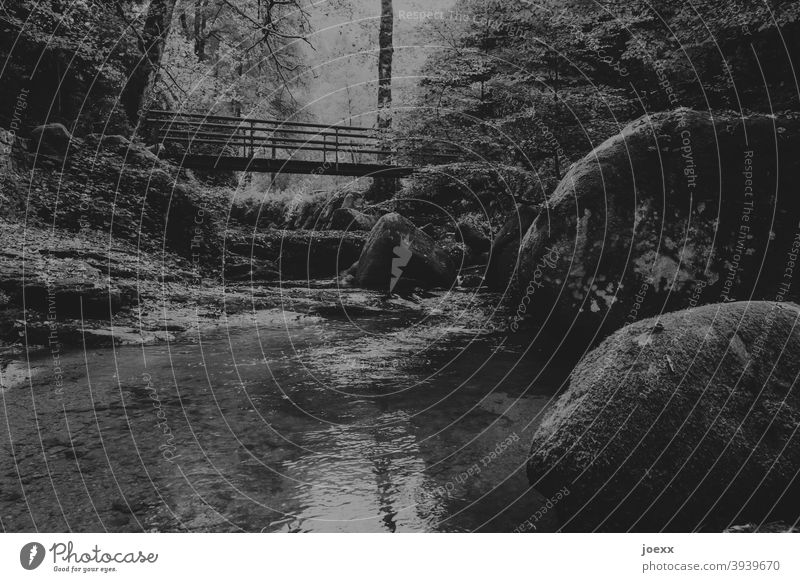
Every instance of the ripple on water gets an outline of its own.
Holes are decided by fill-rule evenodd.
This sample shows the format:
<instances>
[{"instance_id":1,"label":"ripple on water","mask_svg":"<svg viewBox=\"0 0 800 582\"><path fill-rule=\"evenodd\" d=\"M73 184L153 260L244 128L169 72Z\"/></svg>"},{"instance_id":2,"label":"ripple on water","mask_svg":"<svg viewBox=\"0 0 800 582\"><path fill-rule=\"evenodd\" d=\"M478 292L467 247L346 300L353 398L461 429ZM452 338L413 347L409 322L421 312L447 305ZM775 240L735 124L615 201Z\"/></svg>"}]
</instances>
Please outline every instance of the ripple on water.
<instances>
[{"instance_id":1,"label":"ripple on water","mask_svg":"<svg viewBox=\"0 0 800 582\"><path fill-rule=\"evenodd\" d=\"M513 530L515 516L499 518L517 496L531 505L522 468L535 421L567 371L553 368L537 379L542 361L458 321L433 319L409 329L396 319L366 318L357 322L313 320L291 326L261 322L257 330L210 334L195 344L120 348L62 355L64 393L55 394L46 356L34 361L31 384L13 384L3 393L15 456L2 462L3 526L9 530L51 529L138 531L144 529L210 531L463 531L481 528ZM512 433L521 437L501 456L482 466L485 456ZM162 454L167 441L176 449L172 463ZM461 480L460 476L478 463L481 471ZM34 509L12 500L27 499Z\"/></svg>"}]
</instances>

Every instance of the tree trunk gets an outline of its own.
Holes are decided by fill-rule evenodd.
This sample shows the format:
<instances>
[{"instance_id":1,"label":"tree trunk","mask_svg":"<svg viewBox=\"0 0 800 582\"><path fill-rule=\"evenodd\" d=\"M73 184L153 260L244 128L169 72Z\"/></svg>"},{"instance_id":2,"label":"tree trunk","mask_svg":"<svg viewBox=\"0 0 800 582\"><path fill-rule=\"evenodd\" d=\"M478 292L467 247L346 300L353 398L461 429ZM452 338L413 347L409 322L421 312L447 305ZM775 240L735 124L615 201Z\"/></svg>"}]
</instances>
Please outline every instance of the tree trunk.
<instances>
[{"instance_id":1,"label":"tree trunk","mask_svg":"<svg viewBox=\"0 0 800 582\"><path fill-rule=\"evenodd\" d=\"M206 51L205 53L206 39L207 10L208 0L195 0L194 36L194 50L198 60L202 62L206 59Z\"/></svg>"},{"instance_id":2,"label":"tree trunk","mask_svg":"<svg viewBox=\"0 0 800 582\"><path fill-rule=\"evenodd\" d=\"M377 125L381 138L381 149L386 152L382 157L387 160L391 149L390 134L392 122L391 110L392 98L391 86L392 82L393 38L393 11L392 0L381 0L381 17L379 38L378 80Z\"/></svg>"},{"instance_id":3,"label":"tree trunk","mask_svg":"<svg viewBox=\"0 0 800 582\"><path fill-rule=\"evenodd\" d=\"M391 90L392 76L393 44L393 6L392 0L381 0L381 16L379 38L378 81L377 120L380 144L378 149L383 153L378 155L378 162L389 163L391 159L392 142L391 137L392 116L391 114L392 96ZM371 189L367 192L367 198L376 201L389 199L394 193L396 182L393 178L375 176Z\"/></svg>"},{"instance_id":4,"label":"tree trunk","mask_svg":"<svg viewBox=\"0 0 800 582\"><path fill-rule=\"evenodd\" d=\"M146 16L144 26L139 41L139 48L142 56L131 73L123 93L123 102L129 119L133 124L137 123L151 101L153 89L157 80L166 39L169 33L176 0L151 0Z\"/></svg>"}]
</instances>

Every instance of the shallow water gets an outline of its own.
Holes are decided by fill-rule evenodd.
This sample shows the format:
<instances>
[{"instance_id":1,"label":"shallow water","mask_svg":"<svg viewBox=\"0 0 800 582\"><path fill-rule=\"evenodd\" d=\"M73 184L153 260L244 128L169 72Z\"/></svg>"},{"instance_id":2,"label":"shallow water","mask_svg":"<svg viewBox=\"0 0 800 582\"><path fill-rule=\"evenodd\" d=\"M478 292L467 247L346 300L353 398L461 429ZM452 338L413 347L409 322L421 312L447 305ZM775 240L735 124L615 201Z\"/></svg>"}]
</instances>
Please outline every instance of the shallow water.
<instances>
[{"instance_id":1,"label":"shallow water","mask_svg":"<svg viewBox=\"0 0 800 582\"><path fill-rule=\"evenodd\" d=\"M537 509L542 497L528 488L524 470L525 453L543 410L568 372L526 351L526 338L489 335L478 331L380 316L368 318L293 322L203 333L193 341L160 346L96 349L60 354L61 388L57 384L50 352L29 357L33 378L5 391L0 398L7 426L0 432L0 519L3 530L80 531L511 531Z\"/></svg>"}]
</instances>

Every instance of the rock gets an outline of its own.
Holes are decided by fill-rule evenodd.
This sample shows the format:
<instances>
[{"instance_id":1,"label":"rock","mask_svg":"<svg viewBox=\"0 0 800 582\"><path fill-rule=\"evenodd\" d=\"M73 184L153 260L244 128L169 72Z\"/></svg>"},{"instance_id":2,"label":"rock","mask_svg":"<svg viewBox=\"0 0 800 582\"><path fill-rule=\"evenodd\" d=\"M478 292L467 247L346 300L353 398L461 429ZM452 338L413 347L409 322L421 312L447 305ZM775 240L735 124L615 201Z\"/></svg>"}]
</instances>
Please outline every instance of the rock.
<instances>
[{"instance_id":1,"label":"rock","mask_svg":"<svg viewBox=\"0 0 800 582\"><path fill-rule=\"evenodd\" d=\"M279 244L276 244L269 240L264 240L250 236L249 240L231 242L228 246L230 252L237 255L241 255L245 257L252 257L260 259L266 259L274 261L278 259L279 255Z\"/></svg>"},{"instance_id":2,"label":"rock","mask_svg":"<svg viewBox=\"0 0 800 582\"><path fill-rule=\"evenodd\" d=\"M456 240L459 242L464 242L473 253L480 254L486 252L490 249L491 243L487 237L476 227L470 223L461 220L456 227Z\"/></svg>"},{"instance_id":3,"label":"rock","mask_svg":"<svg viewBox=\"0 0 800 582\"><path fill-rule=\"evenodd\" d=\"M494 290L503 290L515 276L517 271L520 246L524 235L528 230L539 213L538 208L523 204L517 204L515 212L509 216L493 240L490 253L487 271L486 282Z\"/></svg>"},{"instance_id":4,"label":"rock","mask_svg":"<svg viewBox=\"0 0 800 582\"><path fill-rule=\"evenodd\" d=\"M276 247L280 249L280 257L278 263L283 279L305 280L333 277L358 259L364 243L366 233L359 232L299 231L291 232L283 231L283 236Z\"/></svg>"},{"instance_id":5,"label":"rock","mask_svg":"<svg viewBox=\"0 0 800 582\"><path fill-rule=\"evenodd\" d=\"M294 211L294 215L287 225L291 230L299 230L309 219L313 219L315 208L313 204L307 201L303 201L297 205Z\"/></svg>"},{"instance_id":6,"label":"rock","mask_svg":"<svg viewBox=\"0 0 800 582\"><path fill-rule=\"evenodd\" d=\"M432 237L434 237L438 236L437 229L435 225L431 223L428 223L423 226L419 229L421 230L428 235Z\"/></svg>"},{"instance_id":7,"label":"rock","mask_svg":"<svg viewBox=\"0 0 800 582\"><path fill-rule=\"evenodd\" d=\"M800 119L758 115L744 117L712 114L680 109L637 119L571 167L524 238L520 255L519 277L520 293L528 296L534 317L542 319L550 313L551 331L571 326L604 334L643 317L702 304L739 299L788 298L782 288L784 271L799 245L800 198L794 195L800 174Z\"/></svg>"},{"instance_id":8,"label":"rock","mask_svg":"<svg viewBox=\"0 0 800 582\"><path fill-rule=\"evenodd\" d=\"M325 202L325 204L319 212L319 226L328 225L332 218L333 214L340 206L342 202L342 198L338 196L334 196Z\"/></svg>"},{"instance_id":9,"label":"rock","mask_svg":"<svg viewBox=\"0 0 800 582\"><path fill-rule=\"evenodd\" d=\"M118 153L124 153L124 151L132 147L129 139L121 135L104 135L101 139L102 146L105 148L114 150Z\"/></svg>"},{"instance_id":10,"label":"rock","mask_svg":"<svg viewBox=\"0 0 800 582\"><path fill-rule=\"evenodd\" d=\"M312 212L308 214L305 220L301 226L301 229L306 230L313 230L317 226L318 220L317 215Z\"/></svg>"},{"instance_id":11,"label":"rock","mask_svg":"<svg viewBox=\"0 0 800 582\"><path fill-rule=\"evenodd\" d=\"M383 290L412 288L417 287L427 288L452 285L456 277L456 270L448 254L435 243L432 238L417 228L409 221L396 213L389 213L380 219L370 233L359 258L356 279L358 286Z\"/></svg>"},{"instance_id":12,"label":"rock","mask_svg":"<svg viewBox=\"0 0 800 582\"><path fill-rule=\"evenodd\" d=\"M345 275L349 275L353 277L357 274L358 268L358 261L355 261L344 273Z\"/></svg>"},{"instance_id":13,"label":"rock","mask_svg":"<svg viewBox=\"0 0 800 582\"><path fill-rule=\"evenodd\" d=\"M490 203L499 203L505 212L512 212L516 200L529 200L542 203L544 194L540 178L533 173L515 166L483 162L458 162L444 165L425 165L415 172L403 189L393 201L404 200L409 204L402 210L407 214L417 216L429 213L434 209L440 209L439 218L446 218L448 213L461 213L465 211L485 212ZM418 224L425 224L422 219Z\"/></svg>"},{"instance_id":14,"label":"rock","mask_svg":"<svg viewBox=\"0 0 800 582\"><path fill-rule=\"evenodd\" d=\"M241 255L241 259L249 263L251 259L263 259L275 265L283 280L296 280L323 279L336 276L358 259L366 237L364 232L341 232L306 230L259 229L256 233L251 228L241 232L230 229L226 246L233 255Z\"/></svg>"},{"instance_id":15,"label":"rock","mask_svg":"<svg viewBox=\"0 0 800 582\"><path fill-rule=\"evenodd\" d=\"M370 231L375 225L378 219L373 216L368 215L353 209L343 207L333 212L329 227L330 230L353 230Z\"/></svg>"},{"instance_id":16,"label":"rock","mask_svg":"<svg viewBox=\"0 0 800 582\"><path fill-rule=\"evenodd\" d=\"M480 274L474 273L470 273L465 275L460 279L459 283L462 288L476 288L480 287L483 283L483 278Z\"/></svg>"},{"instance_id":17,"label":"rock","mask_svg":"<svg viewBox=\"0 0 800 582\"><path fill-rule=\"evenodd\" d=\"M341 209L353 209L355 205L355 198L352 192L348 192L345 196L343 200L341 205Z\"/></svg>"},{"instance_id":18,"label":"rock","mask_svg":"<svg viewBox=\"0 0 800 582\"><path fill-rule=\"evenodd\" d=\"M61 279L50 281L26 278L7 277L0 280L0 289L9 295L11 302L19 306L46 314L51 314L53 318L75 318L110 319L112 315L135 301L135 293L128 289L122 289L114 285L105 285L99 282L77 279Z\"/></svg>"},{"instance_id":19,"label":"rock","mask_svg":"<svg viewBox=\"0 0 800 582\"><path fill-rule=\"evenodd\" d=\"M32 146L33 151L45 154L57 156L62 158L65 157L68 151L72 136L65 126L59 123L51 123L34 128L31 132Z\"/></svg>"},{"instance_id":20,"label":"rock","mask_svg":"<svg viewBox=\"0 0 800 582\"><path fill-rule=\"evenodd\" d=\"M127 144L121 144L117 150L126 157L126 161L131 162L143 167L147 167L156 166L160 167L165 163L148 147L139 143L128 142ZM194 178L190 171L184 175L187 180L191 181ZM124 136L113 136L125 140Z\"/></svg>"},{"instance_id":21,"label":"rock","mask_svg":"<svg viewBox=\"0 0 800 582\"><path fill-rule=\"evenodd\" d=\"M564 529L572 531L691 531L697 529L721 531L732 524L781 520L793 523L800 514L800 482L795 478L800 470L800 393L794 388L800 368L800 309L796 304L764 302L733 302L704 306L634 323L614 333L581 361L572 372L568 386L534 435L527 470L530 484L546 496L566 486L570 494L557 505Z\"/></svg>"},{"instance_id":22,"label":"rock","mask_svg":"<svg viewBox=\"0 0 800 582\"><path fill-rule=\"evenodd\" d=\"M249 257L237 255L229 255L226 259L224 270L225 279L229 281L272 281L280 278L280 274L276 265L271 261L254 257Z\"/></svg>"}]
</instances>

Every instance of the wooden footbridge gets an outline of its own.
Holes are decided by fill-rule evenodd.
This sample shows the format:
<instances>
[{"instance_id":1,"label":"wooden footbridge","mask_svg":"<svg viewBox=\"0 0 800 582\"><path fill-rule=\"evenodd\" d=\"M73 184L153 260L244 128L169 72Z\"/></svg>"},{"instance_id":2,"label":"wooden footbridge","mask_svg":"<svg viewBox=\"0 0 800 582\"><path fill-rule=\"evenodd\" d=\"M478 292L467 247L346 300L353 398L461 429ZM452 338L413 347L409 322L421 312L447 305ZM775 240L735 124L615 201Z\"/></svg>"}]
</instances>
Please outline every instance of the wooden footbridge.
<instances>
[{"instance_id":1,"label":"wooden footbridge","mask_svg":"<svg viewBox=\"0 0 800 582\"><path fill-rule=\"evenodd\" d=\"M405 177L424 165L453 162L463 158L452 145L431 142L426 138L405 138L401 140L383 140L376 129L340 124L332 125L186 113L151 109L145 117L145 126L149 136L162 146L160 155L171 158L185 168L230 171L350 176Z\"/></svg>"}]
</instances>

